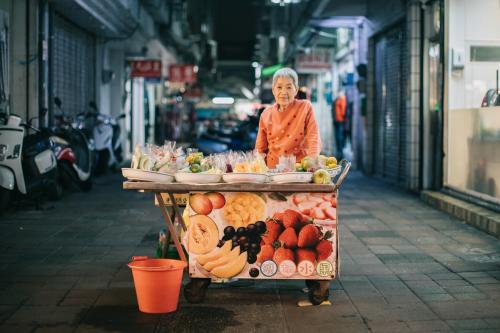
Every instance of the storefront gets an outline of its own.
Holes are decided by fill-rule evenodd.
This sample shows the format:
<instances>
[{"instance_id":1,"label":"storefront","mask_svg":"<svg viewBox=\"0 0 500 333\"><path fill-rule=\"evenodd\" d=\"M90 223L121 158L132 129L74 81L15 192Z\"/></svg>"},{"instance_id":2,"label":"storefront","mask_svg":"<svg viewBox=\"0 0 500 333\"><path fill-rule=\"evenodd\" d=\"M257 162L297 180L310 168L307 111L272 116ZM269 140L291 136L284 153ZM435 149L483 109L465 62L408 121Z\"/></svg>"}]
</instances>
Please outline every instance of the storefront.
<instances>
[{"instance_id":1,"label":"storefront","mask_svg":"<svg viewBox=\"0 0 500 333\"><path fill-rule=\"evenodd\" d=\"M61 99L64 111L73 116L86 111L89 102L96 101L95 67L96 63L95 57L96 53L96 40L95 36L81 28L57 12L53 10L52 19L50 46L50 83L52 94L52 98L58 97Z\"/></svg>"},{"instance_id":2,"label":"storefront","mask_svg":"<svg viewBox=\"0 0 500 333\"><path fill-rule=\"evenodd\" d=\"M445 190L455 195L498 211L500 207L500 109L498 95L498 72L500 68L500 3L496 0L461 1L457 0L446 0L446 10L445 53L449 60L445 68L444 147L445 155L443 167L444 176L443 181Z\"/></svg>"},{"instance_id":3,"label":"storefront","mask_svg":"<svg viewBox=\"0 0 500 333\"><path fill-rule=\"evenodd\" d=\"M408 120L405 100L408 69L407 44L405 22L401 22L374 36L374 94L375 98L373 102L374 110L374 117L373 121L374 129L373 149L374 153L374 171L376 175L388 181L399 184L405 184L408 176L407 167L407 127Z\"/></svg>"}]
</instances>

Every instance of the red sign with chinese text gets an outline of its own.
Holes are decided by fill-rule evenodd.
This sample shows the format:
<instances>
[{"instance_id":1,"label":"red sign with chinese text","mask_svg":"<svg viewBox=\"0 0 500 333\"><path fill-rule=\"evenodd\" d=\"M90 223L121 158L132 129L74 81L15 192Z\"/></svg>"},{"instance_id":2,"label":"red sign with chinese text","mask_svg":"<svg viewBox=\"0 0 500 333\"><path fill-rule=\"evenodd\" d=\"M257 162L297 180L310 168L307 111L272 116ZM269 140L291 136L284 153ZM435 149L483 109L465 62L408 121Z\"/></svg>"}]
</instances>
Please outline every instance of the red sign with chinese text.
<instances>
[{"instance_id":1,"label":"red sign with chinese text","mask_svg":"<svg viewBox=\"0 0 500 333\"><path fill-rule=\"evenodd\" d=\"M331 49L323 48L313 48L309 54L301 54L296 57L295 66L295 70L299 73L319 73L331 70L332 66L333 52Z\"/></svg>"},{"instance_id":2,"label":"red sign with chinese text","mask_svg":"<svg viewBox=\"0 0 500 333\"><path fill-rule=\"evenodd\" d=\"M196 73L194 68L195 66L193 65L179 64L169 65L169 81L172 82L179 82L192 83L196 82Z\"/></svg>"},{"instance_id":3,"label":"red sign with chinese text","mask_svg":"<svg viewBox=\"0 0 500 333\"><path fill-rule=\"evenodd\" d=\"M161 60L134 60L130 62L131 64L131 77L159 78L161 78L162 70L162 64Z\"/></svg>"}]
</instances>

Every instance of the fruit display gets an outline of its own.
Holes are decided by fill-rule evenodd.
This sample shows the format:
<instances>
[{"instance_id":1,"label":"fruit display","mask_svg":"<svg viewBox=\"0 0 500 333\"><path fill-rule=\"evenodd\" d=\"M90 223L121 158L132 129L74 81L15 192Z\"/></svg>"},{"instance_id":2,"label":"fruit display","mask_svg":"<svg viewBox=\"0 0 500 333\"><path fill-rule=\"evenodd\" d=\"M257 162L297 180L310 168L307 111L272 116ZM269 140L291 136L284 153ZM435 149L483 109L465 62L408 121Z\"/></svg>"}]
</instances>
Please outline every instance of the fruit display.
<instances>
[{"instance_id":1,"label":"fruit display","mask_svg":"<svg viewBox=\"0 0 500 333\"><path fill-rule=\"evenodd\" d=\"M327 158L326 162L326 166L328 169L332 169L337 167L337 159L335 157L331 156Z\"/></svg>"},{"instance_id":2,"label":"fruit display","mask_svg":"<svg viewBox=\"0 0 500 333\"><path fill-rule=\"evenodd\" d=\"M314 183L317 184L330 184L331 182L331 177L329 173L324 169L319 169L315 171L314 172L312 178Z\"/></svg>"},{"instance_id":3,"label":"fruit display","mask_svg":"<svg viewBox=\"0 0 500 333\"><path fill-rule=\"evenodd\" d=\"M326 260L333 252L333 247L332 243L329 239L333 236L333 231L329 231L323 232L324 227L317 225L297 211L289 209L282 212L276 213L265 222L268 227L268 232L262 238L264 244L261 250L262 254L258 257L257 262L263 262L271 258L278 264L286 260L294 261L297 266L302 260L308 260L313 264L317 261Z\"/></svg>"},{"instance_id":4,"label":"fruit display","mask_svg":"<svg viewBox=\"0 0 500 333\"><path fill-rule=\"evenodd\" d=\"M187 240L189 244L190 264L190 273L192 277L208 277L217 279L248 278L328 279L335 275L336 266L336 199L332 194L292 193L286 195L274 193L218 192L190 193L189 201L190 223Z\"/></svg>"},{"instance_id":5,"label":"fruit display","mask_svg":"<svg viewBox=\"0 0 500 333\"><path fill-rule=\"evenodd\" d=\"M231 226L227 226L224 230L224 235L219 241L217 246L222 247L229 243L231 244L232 248L239 248L243 252L248 252L247 259L248 263L251 264L255 263L258 255L261 250L261 235L266 232L266 227L263 221L258 221L245 227L235 228Z\"/></svg>"},{"instance_id":6,"label":"fruit display","mask_svg":"<svg viewBox=\"0 0 500 333\"><path fill-rule=\"evenodd\" d=\"M209 192L205 193L195 193L190 195L189 199L189 203L191 208L194 212L198 214L209 215L213 209L218 209L223 208L226 202L224 197L221 193L215 192Z\"/></svg>"},{"instance_id":7,"label":"fruit display","mask_svg":"<svg viewBox=\"0 0 500 333\"><path fill-rule=\"evenodd\" d=\"M241 227L245 227L250 224L263 219L265 211L266 204L262 198L259 195L252 193L241 192L228 195L225 207L223 209L223 217L227 224L236 228Z\"/></svg>"},{"instance_id":8,"label":"fruit display","mask_svg":"<svg viewBox=\"0 0 500 333\"><path fill-rule=\"evenodd\" d=\"M192 152L185 158L183 167L177 172L186 173L191 173L198 174L196 173L215 174L222 174L222 170L216 165L215 161L215 157L213 156L204 157L203 153L199 152Z\"/></svg>"},{"instance_id":9,"label":"fruit display","mask_svg":"<svg viewBox=\"0 0 500 333\"><path fill-rule=\"evenodd\" d=\"M224 230L224 234L222 238L218 240L217 247L207 254L196 257L197 263L209 274L219 278L230 278L235 276L241 272L247 263L252 264L256 262L258 253L260 252L260 235L266 231L264 222L260 222L236 229L231 226L227 226Z\"/></svg>"},{"instance_id":10,"label":"fruit display","mask_svg":"<svg viewBox=\"0 0 500 333\"><path fill-rule=\"evenodd\" d=\"M173 178L155 178L147 177L143 171L173 175L175 180L180 183L197 184L217 183L223 181L227 183L264 183L268 182L279 183L303 183L330 184L333 177L337 176L341 170L335 157L322 155L316 156L305 156L299 162L294 155L283 155L279 157L279 161L275 169L269 170L266 164L265 154L258 153L257 151L241 152L232 151L206 156L195 148L176 148L176 142L167 142L162 146L147 144L143 146L137 145L134 150L130 169L137 170L131 173L128 168L124 168L124 176L130 180L136 180L162 182L172 182Z\"/></svg>"},{"instance_id":11,"label":"fruit display","mask_svg":"<svg viewBox=\"0 0 500 333\"><path fill-rule=\"evenodd\" d=\"M202 171L201 164L203 157L203 153L199 152L195 152L197 153L193 153L186 157L186 162L189 166L189 171L194 172L192 173L197 173Z\"/></svg>"},{"instance_id":12,"label":"fruit display","mask_svg":"<svg viewBox=\"0 0 500 333\"><path fill-rule=\"evenodd\" d=\"M226 170L227 173L255 173L262 174L267 172L268 170L265 160L264 155L254 151L251 152L244 153L240 152L231 152L227 154L222 155L225 161L225 165L227 165Z\"/></svg>"},{"instance_id":13,"label":"fruit display","mask_svg":"<svg viewBox=\"0 0 500 333\"><path fill-rule=\"evenodd\" d=\"M320 155L316 158L308 156L304 157L300 162L295 163L295 171L300 172L314 172L319 169L325 169L328 171L337 167L337 160L335 157L331 156L328 157L324 155Z\"/></svg>"},{"instance_id":14,"label":"fruit display","mask_svg":"<svg viewBox=\"0 0 500 333\"><path fill-rule=\"evenodd\" d=\"M147 171L152 171L164 173L171 173L175 172L175 152L170 148L154 146L155 145L149 145L146 147L142 147L138 145L134 148L134 153L132 157L131 168L136 169Z\"/></svg>"},{"instance_id":15,"label":"fruit display","mask_svg":"<svg viewBox=\"0 0 500 333\"><path fill-rule=\"evenodd\" d=\"M232 247L230 241L223 246L216 248L206 255L198 256L196 260L199 265L207 272L212 275L219 278L230 278L240 273L246 265L247 257L247 252L240 252L240 247Z\"/></svg>"},{"instance_id":16,"label":"fruit display","mask_svg":"<svg viewBox=\"0 0 500 333\"><path fill-rule=\"evenodd\" d=\"M204 254L209 252L215 248L217 244L218 240L218 230L216 225L214 221L209 217L205 215L195 215L190 217L189 234L189 243L188 247L189 251L198 254Z\"/></svg>"},{"instance_id":17,"label":"fruit display","mask_svg":"<svg viewBox=\"0 0 500 333\"><path fill-rule=\"evenodd\" d=\"M335 195L330 194L308 193L296 193L291 196L292 201L302 215L311 218L318 220L337 220L337 211L336 213L337 201Z\"/></svg>"}]
</instances>

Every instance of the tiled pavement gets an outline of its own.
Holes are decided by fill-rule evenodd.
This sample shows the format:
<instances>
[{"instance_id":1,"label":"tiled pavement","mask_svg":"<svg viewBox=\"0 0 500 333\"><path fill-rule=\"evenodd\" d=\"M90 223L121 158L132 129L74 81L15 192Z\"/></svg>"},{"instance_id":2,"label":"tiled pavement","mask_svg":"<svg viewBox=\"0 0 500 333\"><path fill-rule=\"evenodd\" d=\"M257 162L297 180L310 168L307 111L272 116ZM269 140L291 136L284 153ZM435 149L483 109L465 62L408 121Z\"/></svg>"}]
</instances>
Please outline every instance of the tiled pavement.
<instances>
[{"instance_id":1,"label":"tiled pavement","mask_svg":"<svg viewBox=\"0 0 500 333\"><path fill-rule=\"evenodd\" d=\"M121 179L117 176L102 177L91 193L74 193L44 211L18 209L0 217L0 332L9 332L303 332L500 332L500 241L423 204L416 196L354 173L346 181L340 197L341 277L330 284L332 306L298 308L295 302L305 297L301 290L303 282L245 281L223 285L212 285L208 291L206 302L201 305L188 305L181 296L180 310L170 315L146 315L138 312L130 272L125 264L132 255L153 255L158 231L163 225L159 212L153 205L151 195L121 190Z\"/></svg>"}]
</instances>

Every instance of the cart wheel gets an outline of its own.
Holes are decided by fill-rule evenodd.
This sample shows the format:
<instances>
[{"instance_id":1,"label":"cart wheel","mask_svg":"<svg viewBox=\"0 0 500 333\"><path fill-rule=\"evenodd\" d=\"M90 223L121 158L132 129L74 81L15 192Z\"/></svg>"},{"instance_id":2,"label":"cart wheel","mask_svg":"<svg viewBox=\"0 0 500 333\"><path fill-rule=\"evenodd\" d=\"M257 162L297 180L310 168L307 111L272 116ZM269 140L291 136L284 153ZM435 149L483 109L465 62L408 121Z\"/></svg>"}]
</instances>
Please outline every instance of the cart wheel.
<instances>
[{"instance_id":1,"label":"cart wheel","mask_svg":"<svg viewBox=\"0 0 500 333\"><path fill-rule=\"evenodd\" d=\"M184 289L184 296L186 300L190 303L197 304L195 303L200 303L204 300L207 288L211 282L211 279L191 279L191 281L187 283Z\"/></svg>"},{"instance_id":2,"label":"cart wheel","mask_svg":"<svg viewBox=\"0 0 500 333\"><path fill-rule=\"evenodd\" d=\"M329 281L308 280L310 285L311 286L308 285L309 289L309 301L314 305L320 305L322 302L327 300L329 296ZM307 282L305 283L308 284Z\"/></svg>"}]
</instances>

